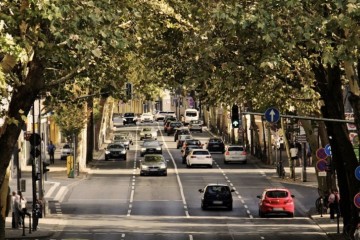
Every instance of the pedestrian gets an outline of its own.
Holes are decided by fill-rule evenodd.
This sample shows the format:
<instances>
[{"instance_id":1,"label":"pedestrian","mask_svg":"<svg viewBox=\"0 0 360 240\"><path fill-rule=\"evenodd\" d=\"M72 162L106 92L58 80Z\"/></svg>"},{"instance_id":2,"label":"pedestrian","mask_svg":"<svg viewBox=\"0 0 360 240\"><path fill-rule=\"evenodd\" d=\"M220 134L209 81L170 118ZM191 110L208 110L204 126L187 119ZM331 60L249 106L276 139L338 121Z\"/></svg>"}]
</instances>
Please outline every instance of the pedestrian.
<instances>
[{"instance_id":1,"label":"pedestrian","mask_svg":"<svg viewBox=\"0 0 360 240\"><path fill-rule=\"evenodd\" d=\"M23 196L21 191L18 191L19 199L19 205L18 203L19 208L18 208L20 212L20 220L21 224L25 224L25 215L30 216L31 216L27 209L27 201L25 197Z\"/></svg>"},{"instance_id":2,"label":"pedestrian","mask_svg":"<svg viewBox=\"0 0 360 240\"><path fill-rule=\"evenodd\" d=\"M335 219L335 215L336 213L338 217L340 213L339 208L339 202L340 198L339 194L337 190L333 190L330 194L328 198L328 206L330 210L330 219L333 220Z\"/></svg>"},{"instance_id":3,"label":"pedestrian","mask_svg":"<svg viewBox=\"0 0 360 240\"><path fill-rule=\"evenodd\" d=\"M54 144L53 145L52 141L50 141L47 147L47 150L50 157L50 164L53 164L54 162L54 155L56 148Z\"/></svg>"},{"instance_id":4,"label":"pedestrian","mask_svg":"<svg viewBox=\"0 0 360 240\"><path fill-rule=\"evenodd\" d=\"M12 219L12 228L16 229L17 228L19 227L20 217L20 215L19 196L15 191L12 192L11 201Z\"/></svg>"},{"instance_id":5,"label":"pedestrian","mask_svg":"<svg viewBox=\"0 0 360 240\"><path fill-rule=\"evenodd\" d=\"M296 148L295 144L291 144L290 153L291 161L292 159L292 164L295 166L297 158L298 158L298 148Z\"/></svg>"},{"instance_id":6,"label":"pedestrian","mask_svg":"<svg viewBox=\"0 0 360 240\"><path fill-rule=\"evenodd\" d=\"M296 142L295 146L297 149L297 154L298 166L299 166L301 167L303 163L302 162L302 147L301 143L297 142Z\"/></svg>"}]
</instances>

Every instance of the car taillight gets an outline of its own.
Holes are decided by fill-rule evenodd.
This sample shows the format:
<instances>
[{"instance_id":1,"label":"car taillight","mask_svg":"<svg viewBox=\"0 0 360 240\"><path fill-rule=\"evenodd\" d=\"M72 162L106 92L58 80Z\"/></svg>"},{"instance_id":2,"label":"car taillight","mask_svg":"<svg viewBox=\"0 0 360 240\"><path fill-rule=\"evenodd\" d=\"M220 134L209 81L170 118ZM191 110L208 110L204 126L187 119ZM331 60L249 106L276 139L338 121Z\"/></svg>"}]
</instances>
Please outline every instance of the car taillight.
<instances>
[{"instance_id":1,"label":"car taillight","mask_svg":"<svg viewBox=\"0 0 360 240\"><path fill-rule=\"evenodd\" d=\"M284 201L285 204L292 203L292 200L290 199L288 199Z\"/></svg>"},{"instance_id":2,"label":"car taillight","mask_svg":"<svg viewBox=\"0 0 360 240\"><path fill-rule=\"evenodd\" d=\"M244 151L243 150L242 155L247 155L246 151Z\"/></svg>"},{"instance_id":3,"label":"car taillight","mask_svg":"<svg viewBox=\"0 0 360 240\"><path fill-rule=\"evenodd\" d=\"M270 204L272 202L267 199L265 199L264 198L263 203L268 204Z\"/></svg>"},{"instance_id":4,"label":"car taillight","mask_svg":"<svg viewBox=\"0 0 360 240\"><path fill-rule=\"evenodd\" d=\"M226 151L225 155L230 155L229 151Z\"/></svg>"},{"instance_id":5,"label":"car taillight","mask_svg":"<svg viewBox=\"0 0 360 240\"><path fill-rule=\"evenodd\" d=\"M206 156L206 158L213 158L210 156Z\"/></svg>"},{"instance_id":6,"label":"car taillight","mask_svg":"<svg viewBox=\"0 0 360 240\"><path fill-rule=\"evenodd\" d=\"M196 156L191 156L191 158L196 158Z\"/></svg>"}]
</instances>

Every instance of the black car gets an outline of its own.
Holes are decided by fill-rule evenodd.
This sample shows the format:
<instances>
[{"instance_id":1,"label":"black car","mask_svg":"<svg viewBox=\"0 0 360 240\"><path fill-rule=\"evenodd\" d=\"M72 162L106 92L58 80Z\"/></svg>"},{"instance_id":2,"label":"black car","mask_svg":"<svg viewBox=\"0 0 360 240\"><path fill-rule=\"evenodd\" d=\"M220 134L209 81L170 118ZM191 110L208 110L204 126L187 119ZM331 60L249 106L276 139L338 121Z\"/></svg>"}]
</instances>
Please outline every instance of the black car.
<instances>
[{"instance_id":1,"label":"black car","mask_svg":"<svg viewBox=\"0 0 360 240\"><path fill-rule=\"evenodd\" d=\"M105 150L105 161L112 159L121 159L126 160L127 152L126 148L123 144L113 143L111 144L109 144Z\"/></svg>"},{"instance_id":2,"label":"black car","mask_svg":"<svg viewBox=\"0 0 360 240\"><path fill-rule=\"evenodd\" d=\"M167 115L166 117L165 115L164 122L164 127L167 123L168 122L173 121L177 121L177 118L171 115Z\"/></svg>"},{"instance_id":3,"label":"black car","mask_svg":"<svg viewBox=\"0 0 360 240\"><path fill-rule=\"evenodd\" d=\"M162 154L162 144L160 144L160 142L156 140L144 140L144 141L141 147L140 151L140 155L141 157L145 155L146 154L153 154L157 153L158 154Z\"/></svg>"},{"instance_id":4,"label":"black car","mask_svg":"<svg viewBox=\"0 0 360 240\"><path fill-rule=\"evenodd\" d=\"M124 113L123 120L123 125L132 124L136 124L137 119L134 113Z\"/></svg>"},{"instance_id":5,"label":"black car","mask_svg":"<svg viewBox=\"0 0 360 240\"><path fill-rule=\"evenodd\" d=\"M175 133L176 129L183 127L183 123L182 122L174 121L172 123L171 121L168 127L167 126L167 131L166 131L168 136L170 136L170 135Z\"/></svg>"},{"instance_id":6,"label":"black car","mask_svg":"<svg viewBox=\"0 0 360 240\"><path fill-rule=\"evenodd\" d=\"M225 151L225 145L223 141L219 138L210 138L207 144L206 150L207 148L209 151L210 152L219 152L224 153Z\"/></svg>"},{"instance_id":7,"label":"black car","mask_svg":"<svg viewBox=\"0 0 360 240\"><path fill-rule=\"evenodd\" d=\"M228 209L228 210L232 210L233 208L233 203L232 192L234 192L234 189L230 189L229 185L223 184L209 184L202 189L199 189L199 192L202 193L201 202L201 208L204 210L209 208L210 207L224 207Z\"/></svg>"},{"instance_id":8,"label":"black car","mask_svg":"<svg viewBox=\"0 0 360 240\"><path fill-rule=\"evenodd\" d=\"M181 135L189 135L191 134L188 128L179 128L178 130L177 128L174 134L174 141L175 143L178 139L178 136Z\"/></svg>"},{"instance_id":9,"label":"black car","mask_svg":"<svg viewBox=\"0 0 360 240\"><path fill-rule=\"evenodd\" d=\"M186 158L191 150L194 149L202 149L202 146L196 145L188 145L185 147L186 148L181 150L182 156L182 163L185 164L186 162Z\"/></svg>"}]
</instances>

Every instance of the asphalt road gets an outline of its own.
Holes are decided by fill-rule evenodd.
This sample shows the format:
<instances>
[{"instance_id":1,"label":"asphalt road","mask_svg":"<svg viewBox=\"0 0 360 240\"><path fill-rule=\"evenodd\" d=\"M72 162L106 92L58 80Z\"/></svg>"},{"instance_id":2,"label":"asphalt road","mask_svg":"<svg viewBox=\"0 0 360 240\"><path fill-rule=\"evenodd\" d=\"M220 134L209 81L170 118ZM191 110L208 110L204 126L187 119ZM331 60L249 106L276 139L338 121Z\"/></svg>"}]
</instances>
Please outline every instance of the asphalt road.
<instances>
[{"instance_id":1,"label":"asphalt road","mask_svg":"<svg viewBox=\"0 0 360 240\"><path fill-rule=\"evenodd\" d=\"M182 163L180 151L176 146L172 136L166 136L160 130L158 140L163 143L163 155L169 160L168 171L168 176L139 176L140 142L138 137L130 148L127 161L119 160L104 161L103 157L92 163L91 170L85 179L76 183L66 195L62 202L57 205L59 222L57 232L52 239L86 239L159 240L164 239L215 240L232 240L241 239L252 240L265 239L320 240L327 239L323 232L308 216L307 212L314 204L317 193L315 189L299 185L289 185L276 181L272 181L273 169L262 168L255 162L249 160L247 164L224 164L222 154L214 152L213 157L215 162L213 168L188 168ZM288 187L295 196L296 213L294 218L280 217L258 218L257 195L261 194L262 190L267 187ZM209 183L227 183L236 190L233 194L234 202L234 207L232 211L221 209L203 211L200 206L200 194L197 190ZM210 136L207 132L193 134L194 137L205 143ZM142 126L128 126L120 130L132 131L135 136ZM161 125L153 125L161 130Z\"/></svg>"}]
</instances>

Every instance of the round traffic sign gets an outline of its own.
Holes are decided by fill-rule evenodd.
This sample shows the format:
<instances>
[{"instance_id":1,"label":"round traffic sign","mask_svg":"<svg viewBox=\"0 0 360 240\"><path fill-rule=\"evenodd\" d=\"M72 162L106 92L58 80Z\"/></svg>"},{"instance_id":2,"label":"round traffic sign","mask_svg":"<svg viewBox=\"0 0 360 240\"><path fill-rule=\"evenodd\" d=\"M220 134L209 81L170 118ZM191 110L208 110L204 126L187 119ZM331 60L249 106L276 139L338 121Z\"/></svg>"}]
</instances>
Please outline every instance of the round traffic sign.
<instances>
[{"instance_id":1,"label":"round traffic sign","mask_svg":"<svg viewBox=\"0 0 360 240\"><path fill-rule=\"evenodd\" d=\"M280 117L280 113L278 109L272 107L270 108L269 108L265 111L264 116L265 114L265 118L268 122L272 123L275 123L279 121Z\"/></svg>"},{"instance_id":2,"label":"round traffic sign","mask_svg":"<svg viewBox=\"0 0 360 240\"><path fill-rule=\"evenodd\" d=\"M320 171L326 171L327 167L328 164L326 160L322 159L322 160L317 161L316 166L317 170Z\"/></svg>"},{"instance_id":3,"label":"round traffic sign","mask_svg":"<svg viewBox=\"0 0 360 240\"><path fill-rule=\"evenodd\" d=\"M330 144L327 144L324 148L325 152L327 156L331 156L332 155L331 148Z\"/></svg>"},{"instance_id":4,"label":"round traffic sign","mask_svg":"<svg viewBox=\"0 0 360 240\"><path fill-rule=\"evenodd\" d=\"M357 193L354 197L354 205L358 208L360 208L360 193Z\"/></svg>"},{"instance_id":5,"label":"round traffic sign","mask_svg":"<svg viewBox=\"0 0 360 240\"><path fill-rule=\"evenodd\" d=\"M41 136L37 133L32 133L29 138L30 143L32 146L36 146L40 145L41 141Z\"/></svg>"},{"instance_id":6,"label":"round traffic sign","mask_svg":"<svg viewBox=\"0 0 360 240\"><path fill-rule=\"evenodd\" d=\"M326 153L324 148L321 148L317 149L316 153L316 157L321 160L322 159L326 159L328 155Z\"/></svg>"},{"instance_id":7,"label":"round traffic sign","mask_svg":"<svg viewBox=\"0 0 360 240\"><path fill-rule=\"evenodd\" d=\"M355 175L356 179L360 181L360 166L359 166L357 167L356 167L355 171Z\"/></svg>"}]
</instances>

